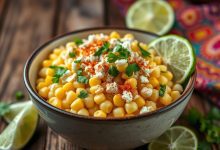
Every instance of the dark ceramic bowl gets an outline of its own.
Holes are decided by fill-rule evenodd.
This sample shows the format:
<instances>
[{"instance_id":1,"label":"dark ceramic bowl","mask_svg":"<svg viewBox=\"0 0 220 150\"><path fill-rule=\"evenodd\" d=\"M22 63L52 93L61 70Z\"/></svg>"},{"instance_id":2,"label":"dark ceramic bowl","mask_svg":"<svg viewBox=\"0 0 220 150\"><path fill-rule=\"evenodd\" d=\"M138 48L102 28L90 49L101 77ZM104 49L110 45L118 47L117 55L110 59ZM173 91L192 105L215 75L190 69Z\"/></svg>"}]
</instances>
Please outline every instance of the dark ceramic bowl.
<instances>
[{"instance_id":1,"label":"dark ceramic bowl","mask_svg":"<svg viewBox=\"0 0 220 150\"><path fill-rule=\"evenodd\" d=\"M137 40L147 43L157 37L156 35L146 32L122 28L108 28L96 28L77 31L73 32L54 38L34 51L34 52L28 60L24 70L24 81L27 89L34 104L38 110L40 115L53 130L66 139L82 147L92 149L125 149L134 148L145 144L156 138L166 131L178 118L180 116L191 97L194 87L195 77L196 77L195 73L191 76L185 89L180 98L171 104L156 111L141 115L119 118L109 118L105 119L81 116L59 109L51 105L39 96L35 88L35 83L40 65L43 60L47 58L48 54L55 48L71 40L75 37L84 38L91 34L100 33L104 33L108 34L113 31L116 31L122 35L128 33L132 33Z\"/></svg>"}]
</instances>

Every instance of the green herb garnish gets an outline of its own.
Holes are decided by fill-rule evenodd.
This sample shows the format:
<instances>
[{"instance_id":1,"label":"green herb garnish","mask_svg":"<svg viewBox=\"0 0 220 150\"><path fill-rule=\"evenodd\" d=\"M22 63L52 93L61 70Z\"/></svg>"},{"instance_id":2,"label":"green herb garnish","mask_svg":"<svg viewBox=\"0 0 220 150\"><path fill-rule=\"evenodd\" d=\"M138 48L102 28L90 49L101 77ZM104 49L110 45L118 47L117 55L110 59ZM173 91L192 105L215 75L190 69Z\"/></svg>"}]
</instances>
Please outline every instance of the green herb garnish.
<instances>
[{"instance_id":1,"label":"green herb garnish","mask_svg":"<svg viewBox=\"0 0 220 150\"><path fill-rule=\"evenodd\" d=\"M160 97L163 97L165 93L166 89L166 85L160 85L159 94Z\"/></svg>"},{"instance_id":2,"label":"green herb garnish","mask_svg":"<svg viewBox=\"0 0 220 150\"><path fill-rule=\"evenodd\" d=\"M111 76L116 77L119 73L119 72L115 66L110 66L109 70L108 71L108 72Z\"/></svg>"},{"instance_id":3,"label":"green herb garnish","mask_svg":"<svg viewBox=\"0 0 220 150\"><path fill-rule=\"evenodd\" d=\"M81 61L81 59L77 60L75 60L74 63L80 63Z\"/></svg>"},{"instance_id":4,"label":"green herb garnish","mask_svg":"<svg viewBox=\"0 0 220 150\"><path fill-rule=\"evenodd\" d=\"M150 57L150 53L142 48L140 45L140 43L138 43L138 46L141 52L143 57Z\"/></svg>"},{"instance_id":5,"label":"green herb garnish","mask_svg":"<svg viewBox=\"0 0 220 150\"><path fill-rule=\"evenodd\" d=\"M78 96L78 97L83 99L87 97L88 97L88 93L84 90L82 90L82 92L81 90Z\"/></svg>"},{"instance_id":6,"label":"green herb garnish","mask_svg":"<svg viewBox=\"0 0 220 150\"><path fill-rule=\"evenodd\" d=\"M69 55L69 57L74 58L72 57L76 57L76 54L74 52L70 52Z\"/></svg>"},{"instance_id":7,"label":"green herb garnish","mask_svg":"<svg viewBox=\"0 0 220 150\"><path fill-rule=\"evenodd\" d=\"M2 102L0 102L0 116L3 116L10 111L9 104Z\"/></svg>"},{"instance_id":8,"label":"green herb garnish","mask_svg":"<svg viewBox=\"0 0 220 150\"><path fill-rule=\"evenodd\" d=\"M66 68L58 66L51 66L49 67L55 70L55 73L52 79L53 83L58 83L61 76L62 78L63 75L63 73L64 75L67 70Z\"/></svg>"},{"instance_id":9,"label":"green herb garnish","mask_svg":"<svg viewBox=\"0 0 220 150\"><path fill-rule=\"evenodd\" d=\"M17 91L15 94L16 101L17 100L21 100L25 97L23 92L21 91Z\"/></svg>"},{"instance_id":10,"label":"green herb garnish","mask_svg":"<svg viewBox=\"0 0 220 150\"><path fill-rule=\"evenodd\" d=\"M95 52L94 56L99 56L103 53L109 51L110 42L109 44L109 42L105 42L102 47L98 48L99 49Z\"/></svg>"},{"instance_id":11,"label":"green herb garnish","mask_svg":"<svg viewBox=\"0 0 220 150\"><path fill-rule=\"evenodd\" d=\"M127 68L126 68L125 72L128 77L132 76L133 74L134 73L140 70L140 67L135 63L131 64L128 64Z\"/></svg>"},{"instance_id":12,"label":"green herb garnish","mask_svg":"<svg viewBox=\"0 0 220 150\"><path fill-rule=\"evenodd\" d=\"M82 75L83 70L82 69L78 69L76 73L77 73L77 76L82 76L83 74Z\"/></svg>"},{"instance_id":13,"label":"green herb garnish","mask_svg":"<svg viewBox=\"0 0 220 150\"><path fill-rule=\"evenodd\" d=\"M76 37L74 41L77 46L82 45L80 44L84 44L83 43L82 39L77 38Z\"/></svg>"},{"instance_id":14,"label":"green herb garnish","mask_svg":"<svg viewBox=\"0 0 220 150\"><path fill-rule=\"evenodd\" d=\"M115 62L118 58L118 56L113 53L109 53L107 57L108 57L107 60L110 64L111 63Z\"/></svg>"},{"instance_id":15,"label":"green herb garnish","mask_svg":"<svg viewBox=\"0 0 220 150\"><path fill-rule=\"evenodd\" d=\"M88 82L88 78L84 76L78 76L77 79L78 82L81 83L87 84Z\"/></svg>"}]
</instances>

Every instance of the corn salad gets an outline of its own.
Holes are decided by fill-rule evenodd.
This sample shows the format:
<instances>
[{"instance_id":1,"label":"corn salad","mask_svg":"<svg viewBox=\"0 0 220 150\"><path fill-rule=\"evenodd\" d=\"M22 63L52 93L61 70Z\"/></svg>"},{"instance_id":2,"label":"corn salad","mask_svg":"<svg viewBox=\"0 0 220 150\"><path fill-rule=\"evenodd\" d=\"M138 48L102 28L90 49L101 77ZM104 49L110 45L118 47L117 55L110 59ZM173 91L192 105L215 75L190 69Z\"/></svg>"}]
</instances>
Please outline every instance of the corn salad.
<instances>
[{"instance_id":1,"label":"corn salad","mask_svg":"<svg viewBox=\"0 0 220 150\"><path fill-rule=\"evenodd\" d=\"M168 68L161 57L157 55L156 50L148 48L147 44L137 41L132 34L127 34L122 37L116 32L112 32L110 35L98 34L89 35L87 39L79 39L77 38L63 46L54 49L49 55L47 59L42 62L42 66L38 73L38 78L36 82L36 88L40 96L53 106L79 115L99 117L105 118L108 117L118 117L131 116L150 112L170 104L177 99L178 99L183 91L183 87L181 85L174 82L172 73Z\"/></svg>"}]
</instances>

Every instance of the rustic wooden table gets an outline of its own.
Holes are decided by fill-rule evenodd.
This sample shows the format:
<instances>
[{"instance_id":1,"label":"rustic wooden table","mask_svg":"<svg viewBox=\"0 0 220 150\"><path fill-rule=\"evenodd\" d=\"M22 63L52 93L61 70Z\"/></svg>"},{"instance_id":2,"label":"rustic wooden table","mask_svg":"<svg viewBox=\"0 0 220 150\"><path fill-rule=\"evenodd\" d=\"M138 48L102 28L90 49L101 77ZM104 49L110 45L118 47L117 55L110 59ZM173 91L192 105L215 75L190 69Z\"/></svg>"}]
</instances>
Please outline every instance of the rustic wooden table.
<instances>
[{"instance_id":1,"label":"rustic wooden table","mask_svg":"<svg viewBox=\"0 0 220 150\"><path fill-rule=\"evenodd\" d=\"M111 0L106 3L101 0L26 0L0 0L0 100L10 102L15 100L14 93L18 90L24 91L27 99L29 98L24 86L22 77L24 64L28 57L33 51L33 50L53 37L67 32L79 29L108 25L125 27L123 16L122 18L118 10ZM58 135L49 128L48 127L43 120L40 120L37 130L32 139L25 148L28 150L61 150L82 149L70 143ZM198 94L193 94L193 95L186 109L194 106L205 113L209 110L210 105L206 100L201 98ZM6 124L0 119L0 131L2 131Z\"/></svg>"}]
</instances>

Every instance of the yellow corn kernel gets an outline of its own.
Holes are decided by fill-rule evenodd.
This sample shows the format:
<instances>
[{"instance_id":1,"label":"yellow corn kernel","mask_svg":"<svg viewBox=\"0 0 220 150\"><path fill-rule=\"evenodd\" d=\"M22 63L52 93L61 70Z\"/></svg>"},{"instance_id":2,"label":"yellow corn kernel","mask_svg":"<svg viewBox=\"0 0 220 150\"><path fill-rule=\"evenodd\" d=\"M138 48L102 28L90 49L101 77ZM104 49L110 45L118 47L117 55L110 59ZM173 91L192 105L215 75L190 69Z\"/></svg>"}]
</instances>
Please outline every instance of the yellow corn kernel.
<instances>
[{"instance_id":1,"label":"yellow corn kernel","mask_svg":"<svg viewBox=\"0 0 220 150\"><path fill-rule=\"evenodd\" d=\"M158 82L157 78L153 77L150 77L149 80L149 82L154 88L159 86L159 80Z\"/></svg>"},{"instance_id":2,"label":"yellow corn kernel","mask_svg":"<svg viewBox=\"0 0 220 150\"><path fill-rule=\"evenodd\" d=\"M124 37L126 39L134 39L134 36L131 34L125 34Z\"/></svg>"},{"instance_id":3,"label":"yellow corn kernel","mask_svg":"<svg viewBox=\"0 0 220 150\"><path fill-rule=\"evenodd\" d=\"M157 109L156 103L153 101L146 101L146 106L150 107L149 106L151 107L151 111L153 111Z\"/></svg>"},{"instance_id":4,"label":"yellow corn kernel","mask_svg":"<svg viewBox=\"0 0 220 150\"><path fill-rule=\"evenodd\" d=\"M172 98L169 94L165 93L164 96L159 98L160 103L164 105L168 105L172 102Z\"/></svg>"},{"instance_id":5,"label":"yellow corn kernel","mask_svg":"<svg viewBox=\"0 0 220 150\"><path fill-rule=\"evenodd\" d=\"M131 114L138 110L138 105L134 102L129 102L131 103L126 103L125 105L125 109L128 114Z\"/></svg>"},{"instance_id":6,"label":"yellow corn kernel","mask_svg":"<svg viewBox=\"0 0 220 150\"><path fill-rule=\"evenodd\" d=\"M91 86L90 89L90 93L93 94L98 94L103 93L104 89L101 85L94 85L96 86Z\"/></svg>"},{"instance_id":7,"label":"yellow corn kernel","mask_svg":"<svg viewBox=\"0 0 220 150\"><path fill-rule=\"evenodd\" d=\"M45 87L41 88L38 92L40 96L46 99L48 98L49 88L48 87Z\"/></svg>"},{"instance_id":8,"label":"yellow corn kernel","mask_svg":"<svg viewBox=\"0 0 220 150\"><path fill-rule=\"evenodd\" d=\"M130 78L126 80L125 83L126 84L128 84L134 89L138 88L137 87L137 80L134 78Z\"/></svg>"},{"instance_id":9,"label":"yellow corn kernel","mask_svg":"<svg viewBox=\"0 0 220 150\"><path fill-rule=\"evenodd\" d=\"M154 50L156 49L151 48L147 50L151 53L151 57L157 54L158 53Z\"/></svg>"},{"instance_id":10,"label":"yellow corn kernel","mask_svg":"<svg viewBox=\"0 0 220 150\"><path fill-rule=\"evenodd\" d=\"M114 94L113 101L114 105L119 107L123 107L125 103L123 99L122 98L121 94L116 94L115 96Z\"/></svg>"},{"instance_id":11,"label":"yellow corn kernel","mask_svg":"<svg viewBox=\"0 0 220 150\"><path fill-rule=\"evenodd\" d=\"M83 108L84 108L84 104L82 99L78 98L76 100L72 102L71 106L71 110L72 109L76 111L78 111Z\"/></svg>"},{"instance_id":12,"label":"yellow corn kernel","mask_svg":"<svg viewBox=\"0 0 220 150\"><path fill-rule=\"evenodd\" d=\"M73 87L76 88L85 88L85 85L76 81L73 82Z\"/></svg>"},{"instance_id":13,"label":"yellow corn kernel","mask_svg":"<svg viewBox=\"0 0 220 150\"><path fill-rule=\"evenodd\" d=\"M124 108L122 107L116 107L118 108L114 108L113 111L113 116L116 117L124 117L125 113Z\"/></svg>"},{"instance_id":14,"label":"yellow corn kernel","mask_svg":"<svg viewBox=\"0 0 220 150\"><path fill-rule=\"evenodd\" d=\"M56 107L61 109L62 107L61 99L60 101L57 97L54 97L50 98L48 102L50 102L48 103Z\"/></svg>"},{"instance_id":15,"label":"yellow corn kernel","mask_svg":"<svg viewBox=\"0 0 220 150\"><path fill-rule=\"evenodd\" d=\"M107 113L107 114L111 112L113 108L113 105L111 101L105 101L100 104L100 108L103 112Z\"/></svg>"},{"instance_id":16,"label":"yellow corn kernel","mask_svg":"<svg viewBox=\"0 0 220 150\"><path fill-rule=\"evenodd\" d=\"M173 100L177 100L181 95L179 91L171 91L171 93L170 94Z\"/></svg>"},{"instance_id":17,"label":"yellow corn kernel","mask_svg":"<svg viewBox=\"0 0 220 150\"><path fill-rule=\"evenodd\" d=\"M63 88L65 91L69 91L74 90L73 84L69 82L70 83L66 83L63 87Z\"/></svg>"},{"instance_id":18,"label":"yellow corn kernel","mask_svg":"<svg viewBox=\"0 0 220 150\"><path fill-rule=\"evenodd\" d=\"M104 111L100 110L98 110L94 112L94 117L98 117L105 118L107 117L107 115Z\"/></svg>"},{"instance_id":19,"label":"yellow corn kernel","mask_svg":"<svg viewBox=\"0 0 220 150\"><path fill-rule=\"evenodd\" d=\"M76 111L72 109L70 109L70 112L76 114L77 114L77 111Z\"/></svg>"},{"instance_id":20,"label":"yellow corn kernel","mask_svg":"<svg viewBox=\"0 0 220 150\"><path fill-rule=\"evenodd\" d=\"M83 88L77 88L76 90L76 94L79 95L81 91L85 91L85 89Z\"/></svg>"},{"instance_id":21,"label":"yellow corn kernel","mask_svg":"<svg viewBox=\"0 0 220 150\"><path fill-rule=\"evenodd\" d=\"M139 95L136 95L134 99L134 103L135 101L136 103L137 104L139 108L145 105L145 101L144 98Z\"/></svg>"},{"instance_id":22,"label":"yellow corn kernel","mask_svg":"<svg viewBox=\"0 0 220 150\"><path fill-rule=\"evenodd\" d=\"M155 62L151 61L150 63L149 61L149 66L152 67L152 68L157 66L157 64Z\"/></svg>"},{"instance_id":23,"label":"yellow corn kernel","mask_svg":"<svg viewBox=\"0 0 220 150\"><path fill-rule=\"evenodd\" d=\"M47 86L48 85L44 82L41 82L37 84L37 90L40 90L42 88Z\"/></svg>"},{"instance_id":24,"label":"yellow corn kernel","mask_svg":"<svg viewBox=\"0 0 220 150\"><path fill-rule=\"evenodd\" d=\"M42 68L39 72L39 76L42 77L46 77L46 73L48 68Z\"/></svg>"},{"instance_id":25,"label":"yellow corn kernel","mask_svg":"<svg viewBox=\"0 0 220 150\"><path fill-rule=\"evenodd\" d=\"M54 60L59 56L55 54L54 54L50 54L49 57L50 60Z\"/></svg>"},{"instance_id":26,"label":"yellow corn kernel","mask_svg":"<svg viewBox=\"0 0 220 150\"><path fill-rule=\"evenodd\" d=\"M132 51L137 52L139 51L138 42L137 40L136 40L132 42L131 47Z\"/></svg>"},{"instance_id":27,"label":"yellow corn kernel","mask_svg":"<svg viewBox=\"0 0 220 150\"><path fill-rule=\"evenodd\" d=\"M153 90L153 86L149 83L148 83L144 86L148 88L152 88Z\"/></svg>"},{"instance_id":28,"label":"yellow corn kernel","mask_svg":"<svg viewBox=\"0 0 220 150\"><path fill-rule=\"evenodd\" d=\"M47 76L53 76L54 74L54 69L50 68L47 68L46 73Z\"/></svg>"},{"instance_id":29,"label":"yellow corn kernel","mask_svg":"<svg viewBox=\"0 0 220 150\"><path fill-rule=\"evenodd\" d=\"M52 62L51 60L44 60L42 64L43 67L47 67L51 66Z\"/></svg>"},{"instance_id":30,"label":"yellow corn kernel","mask_svg":"<svg viewBox=\"0 0 220 150\"><path fill-rule=\"evenodd\" d=\"M77 98L77 94L75 92L71 91L70 91L66 93L66 99L62 101L62 104L63 108L70 108L70 106L75 99Z\"/></svg>"},{"instance_id":31,"label":"yellow corn kernel","mask_svg":"<svg viewBox=\"0 0 220 150\"><path fill-rule=\"evenodd\" d=\"M53 91L49 91L48 96L49 99L55 96Z\"/></svg>"},{"instance_id":32,"label":"yellow corn kernel","mask_svg":"<svg viewBox=\"0 0 220 150\"><path fill-rule=\"evenodd\" d=\"M95 113L98 109L99 111L99 109L98 105L94 105L94 107L88 109L90 116L93 116L94 115L94 111Z\"/></svg>"},{"instance_id":33,"label":"yellow corn kernel","mask_svg":"<svg viewBox=\"0 0 220 150\"><path fill-rule=\"evenodd\" d=\"M171 92L171 88L168 86L166 86L166 93L170 94Z\"/></svg>"},{"instance_id":34,"label":"yellow corn kernel","mask_svg":"<svg viewBox=\"0 0 220 150\"><path fill-rule=\"evenodd\" d=\"M164 77L165 76L170 82L173 78L173 74L169 71L161 73Z\"/></svg>"},{"instance_id":35,"label":"yellow corn kernel","mask_svg":"<svg viewBox=\"0 0 220 150\"><path fill-rule=\"evenodd\" d=\"M89 94L88 97L87 96L84 100L85 105L87 108L91 108L95 106L94 98L92 94Z\"/></svg>"},{"instance_id":36,"label":"yellow corn kernel","mask_svg":"<svg viewBox=\"0 0 220 150\"><path fill-rule=\"evenodd\" d=\"M57 48L53 50L53 53L57 55L59 55L62 51L62 49Z\"/></svg>"},{"instance_id":37,"label":"yellow corn kernel","mask_svg":"<svg viewBox=\"0 0 220 150\"><path fill-rule=\"evenodd\" d=\"M165 72L167 71L167 66L163 65L159 65L160 71Z\"/></svg>"},{"instance_id":38,"label":"yellow corn kernel","mask_svg":"<svg viewBox=\"0 0 220 150\"><path fill-rule=\"evenodd\" d=\"M161 85L167 85L168 83L168 79L164 76L161 75L158 80Z\"/></svg>"},{"instance_id":39,"label":"yellow corn kernel","mask_svg":"<svg viewBox=\"0 0 220 150\"><path fill-rule=\"evenodd\" d=\"M89 113L87 109L84 108L80 109L77 113L78 115L89 116Z\"/></svg>"},{"instance_id":40,"label":"yellow corn kernel","mask_svg":"<svg viewBox=\"0 0 220 150\"><path fill-rule=\"evenodd\" d=\"M65 90L61 87L60 87L56 89L55 92L55 96L58 98L62 100L63 98L64 100L65 94Z\"/></svg>"},{"instance_id":41,"label":"yellow corn kernel","mask_svg":"<svg viewBox=\"0 0 220 150\"><path fill-rule=\"evenodd\" d=\"M106 98L104 94L103 93L99 93L101 94L98 94L94 96L94 100L96 104L100 104L106 100Z\"/></svg>"},{"instance_id":42,"label":"yellow corn kernel","mask_svg":"<svg viewBox=\"0 0 220 150\"><path fill-rule=\"evenodd\" d=\"M168 81L168 84L166 84L170 87L172 87L173 86L173 82L172 81Z\"/></svg>"},{"instance_id":43,"label":"yellow corn kernel","mask_svg":"<svg viewBox=\"0 0 220 150\"><path fill-rule=\"evenodd\" d=\"M159 78L160 76L160 68L159 67L155 67L151 73L150 74L151 77Z\"/></svg>"},{"instance_id":44,"label":"yellow corn kernel","mask_svg":"<svg viewBox=\"0 0 220 150\"><path fill-rule=\"evenodd\" d=\"M89 85L91 86L100 85L101 84L101 80L100 79L96 77L93 77L89 79Z\"/></svg>"},{"instance_id":45,"label":"yellow corn kernel","mask_svg":"<svg viewBox=\"0 0 220 150\"><path fill-rule=\"evenodd\" d=\"M158 100L159 96L159 91L155 89L154 88L152 94L149 98L149 100L156 102Z\"/></svg>"},{"instance_id":46,"label":"yellow corn kernel","mask_svg":"<svg viewBox=\"0 0 220 150\"><path fill-rule=\"evenodd\" d=\"M45 81L46 84L49 85L53 83L52 81L53 77L51 76L46 76Z\"/></svg>"},{"instance_id":47,"label":"yellow corn kernel","mask_svg":"<svg viewBox=\"0 0 220 150\"><path fill-rule=\"evenodd\" d=\"M178 84L177 84L173 85L173 86L172 90L177 91L181 92L179 93L183 92L183 88L182 85Z\"/></svg>"},{"instance_id":48,"label":"yellow corn kernel","mask_svg":"<svg viewBox=\"0 0 220 150\"><path fill-rule=\"evenodd\" d=\"M124 72L128 65L128 63L124 63L126 64L116 64L116 67L119 72Z\"/></svg>"},{"instance_id":49,"label":"yellow corn kernel","mask_svg":"<svg viewBox=\"0 0 220 150\"><path fill-rule=\"evenodd\" d=\"M147 48L149 47L145 44L141 42L140 44L141 45L139 46L145 50L149 49Z\"/></svg>"},{"instance_id":50,"label":"yellow corn kernel","mask_svg":"<svg viewBox=\"0 0 220 150\"><path fill-rule=\"evenodd\" d=\"M154 58L154 62L158 65L160 65L162 62L162 58L159 56L155 56Z\"/></svg>"},{"instance_id":51,"label":"yellow corn kernel","mask_svg":"<svg viewBox=\"0 0 220 150\"><path fill-rule=\"evenodd\" d=\"M59 58L55 59L52 63L52 65L59 65L64 64L64 60L62 58Z\"/></svg>"},{"instance_id":52,"label":"yellow corn kernel","mask_svg":"<svg viewBox=\"0 0 220 150\"><path fill-rule=\"evenodd\" d=\"M114 38L119 39L120 37L119 33L114 31L115 32L111 32L110 37L110 38Z\"/></svg>"},{"instance_id":53,"label":"yellow corn kernel","mask_svg":"<svg viewBox=\"0 0 220 150\"><path fill-rule=\"evenodd\" d=\"M121 78L127 80L125 79L129 79L129 78L126 73L122 73Z\"/></svg>"},{"instance_id":54,"label":"yellow corn kernel","mask_svg":"<svg viewBox=\"0 0 220 150\"><path fill-rule=\"evenodd\" d=\"M37 79L36 83L39 84L40 82L44 82L44 78L40 78L38 79Z\"/></svg>"}]
</instances>

